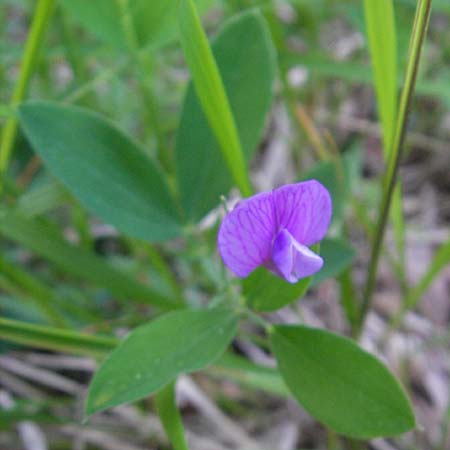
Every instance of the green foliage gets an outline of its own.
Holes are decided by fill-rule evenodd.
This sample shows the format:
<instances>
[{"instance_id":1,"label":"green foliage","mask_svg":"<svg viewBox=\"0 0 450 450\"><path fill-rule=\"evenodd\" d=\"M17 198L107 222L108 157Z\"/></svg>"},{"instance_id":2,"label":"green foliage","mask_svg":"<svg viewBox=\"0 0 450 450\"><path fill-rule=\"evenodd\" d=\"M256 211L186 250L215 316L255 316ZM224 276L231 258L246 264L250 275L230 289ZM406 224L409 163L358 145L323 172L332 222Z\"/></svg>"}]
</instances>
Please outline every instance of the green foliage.
<instances>
[{"instance_id":1,"label":"green foliage","mask_svg":"<svg viewBox=\"0 0 450 450\"><path fill-rule=\"evenodd\" d=\"M181 415L176 406L174 386L179 375L203 369L205 376L222 379L281 398L293 396L318 420L335 432L361 439L400 434L415 427L414 413L404 392L387 368L353 341L323 330L269 323L260 313L273 312L301 298L309 287L320 303L318 283L338 277L340 301L356 341L376 287L378 256L385 254L402 288L403 304L398 314L391 318L390 328L399 326L406 312L418 304L426 290L450 260L450 243L442 244L422 278L410 287L406 280L401 188L396 180L431 0L402 0L395 2L396 24L392 0L344 2L290 0L289 20L281 20L275 2L199 0L61 0L52 16L53 0L33 2L4 0L8 16L0 15L2 67L18 69L17 78L0 68L0 118L6 123L0 141L0 234L3 239L0 262L0 344L2 353L15 345L104 359L92 381L86 403L86 415L155 395L146 406L156 410L174 450L188 450ZM231 279L218 259L216 247L218 216L210 213L236 187L244 197L251 194L249 167L260 177L261 160L268 164L280 139L289 155L294 179L317 179L330 190L334 206L331 230L319 248L325 267L313 276L292 285L261 267L244 280ZM428 103L417 109L410 139L432 148L443 144L430 138L440 114L449 104L446 33L432 31L433 54L420 74L416 92L433 98L433 111ZM358 111L358 119L371 120L376 109L381 123L385 162L392 149L380 211L377 198L367 193L367 183L379 190L381 183L365 150L376 152L371 126L360 140L357 127L343 130L339 120L346 105L365 98L357 84L373 86L378 106ZM15 407L0 414L2 431L12 429L17 422L62 423L59 413L60 398L45 390L50 405L28 410L14 397ZM374 241L362 303L352 268L356 255L352 237L363 229ZM367 34L371 68L365 50L357 47L344 57L328 42L342 31L328 29L337 21L347 31ZM282 109L295 114L300 103L318 137L320 161L305 173L302 166L313 160L297 127L306 124L294 114L278 116ZM278 368L257 365L228 346L238 332L236 344L248 339L261 351L276 356ZM393 232L397 247L397 259L381 245L391 202ZM307 67L306 82L292 84L290 68ZM444 0L435 0L434 11L445 19L449 10ZM405 52L415 6L417 11L408 60ZM276 92L277 108L269 125L267 120ZM397 91L405 77L406 83L397 109ZM130 334L121 341L114 336L124 328ZM233 414L236 398L225 399ZM406 77L396 72L407 62ZM24 25L30 25L23 50ZM50 101L26 101L27 95ZM126 134L104 116L113 117ZM340 448L342 443L329 442L327 447ZM369 184L361 161L370 172ZM99 226L98 219L116 228ZM258 323L258 332L245 321ZM78 102L89 109L73 106Z\"/></svg>"},{"instance_id":2,"label":"green foliage","mask_svg":"<svg viewBox=\"0 0 450 450\"><path fill-rule=\"evenodd\" d=\"M123 22L124 18L123 11L129 16L133 33L140 47L146 46L155 47L160 46L176 38L176 20L177 0L154 0L150 2L146 0L98 0L94 2L87 0L63 0L62 4L72 17L103 41L122 50L128 47L127 37ZM197 0L199 9L204 10L211 4L211 0Z\"/></svg>"},{"instance_id":3,"label":"green foliage","mask_svg":"<svg viewBox=\"0 0 450 450\"><path fill-rule=\"evenodd\" d=\"M69 244L59 236L54 227L43 221L32 221L18 212L9 210L5 208L0 208L0 233L30 249L69 273L94 284L108 289L120 299L126 299L151 304L164 309L170 309L177 306L177 301L167 298L155 290L138 282L128 275L113 267L101 258L90 252Z\"/></svg>"},{"instance_id":4,"label":"green foliage","mask_svg":"<svg viewBox=\"0 0 450 450\"><path fill-rule=\"evenodd\" d=\"M365 439L399 434L412 429L415 425L414 415L407 397L394 377L374 356L362 350L353 341L327 331L301 326L275 326L271 334L271 341L281 374L289 388L299 402L317 419L339 433L356 438Z\"/></svg>"},{"instance_id":5,"label":"green foliage","mask_svg":"<svg viewBox=\"0 0 450 450\"><path fill-rule=\"evenodd\" d=\"M195 371L203 368L220 357L236 333L237 316L230 310L221 308L208 310L184 310L172 312L133 330L127 337L107 358L96 373L91 383L86 403L86 414L89 415L113 406L134 401L145 397L155 392L167 384L175 380L178 375Z\"/></svg>"},{"instance_id":6,"label":"green foliage","mask_svg":"<svg viewBox=\"0 0 450 450\"><path fill-rule=\"evenodd\" d=\"M175 206L165 179L153 162L145 156L144 151L139 145L108 121L98 115L83 109L45 102L30 102L20 106L20 118L21 124L34 149L38 152L50 169L87 208L128 235L152 241L166 240L178 236L181 232Z\"/></svg>"},{"instance_id":7,"label":"green foliage","mask_svg":"<svg viewBox=\"0 0 450 450\"><path fill-rule=\"evenodd\" d=\"M245 158L248 162L260 141L273 95L273 86L275 74L275 54L265 22L259 13L250 10L227 23L212 44L212 48L239 134ZM188 89L184 104L177 136L176 149L177 175L181 202L188 218L192 221L197 221L219 203L220 195L226 195L232 186L232 180L225 166L225 162L217 141L209 127L207 120L192 85ZM231 154L229 164L239 164ZM217 126L221 128L223 124L218 120ZM225 136L222 145L227 145ZM224 108L218 104L217 108Z\"/></svg>"},{"instance_id":8,"label":"green foliage","mask_svg":"<svg viewBox=\"0 0 450 450\"><path fill-rule=\"evenodd\" d=\"M356 256L356 253L353 247L348 242L343 239L333 239L325 239L321 242L320 253L324 261L324 266L319 272L312 277L311 285L314 286L326 279L338 276L340 274L353 263Z\"/></svg>"},{"instance_id":9,"label":"green foliage","mask_svg":"<svg viewBox=\"0 0 450 450\"><path fill-rule=\"evenodd\" d=\"M220 74L206 35L203 29L193 0L180 0L178 13L180 32L180 37L186 60L191 72L196 93L208 122L218 142L226 163L236 184L244 196L251 195L251 189L242 149L235 122Z\"/></svg>"},{"instance_id":10,"label":"green foliage","mask_svg":"<svg viewBox=\"0 0 450 450\"><path fill-rule=\"evenodd\" d=\"M114 338L99 336L92 336L85 334L81 334L71 330L66 330L30 324L10 319L0 318L0 337L9 341L45 349L58 350L75 354L94 356L102 356L116 346L117 342Z\"/></svg>"},{"instance_id":11,"label":"green foliage","mask_svg":"<svg viewBox=\"0 0 450 450\"><path fill-rule=\"evenodd\" d=\"M316 164L302 176L302 180L315 179L324 185L329 191L332 198L333 210L332 223L341 222L346 201L344 179L344 174L342 171L342 167L338 167L334 161L324 161Z\"/></svg>"},{"instance_id":12,"label":"green foliage","mask_svg":"<svg viewBox=\"0 0 450 450\"><path fill-rule=\"evenodd\" d=\"M158 414L169 439L173 446L174 450L188 450L188 448L184 432L181 416L176 404L175 395L175 381L167 385L158 392L155 397L155 405Z\"/></svg>"},{"instance_id":13,"label":"green foliage","mask_svg":"<svg viewBox=\"0 0 450 450\"><path fill-rule=\"evenodd\" d=\"M312 277L305 278L294 284L289 284L284 280L274 275L265 268L258 268L243 281L243 293L247 299L250 307L258 311L264 312L273 311L281 308L296 300L300 299L305 293L310 283Z\"/></svg>"},{"instance_id":14,"label":"green foliage","mask_svg":"<svg viewBox=\"0 0 450 450\"><path fill-rule=\"evenodd\" d=\"M389 153L390 147L392 142L397 111L397 56L395 18L394 11L393 0L364 0L364 8L368 39L374 75L374 81L383 133L383 146L385 159Z\"/></svg>"}]
</instances>

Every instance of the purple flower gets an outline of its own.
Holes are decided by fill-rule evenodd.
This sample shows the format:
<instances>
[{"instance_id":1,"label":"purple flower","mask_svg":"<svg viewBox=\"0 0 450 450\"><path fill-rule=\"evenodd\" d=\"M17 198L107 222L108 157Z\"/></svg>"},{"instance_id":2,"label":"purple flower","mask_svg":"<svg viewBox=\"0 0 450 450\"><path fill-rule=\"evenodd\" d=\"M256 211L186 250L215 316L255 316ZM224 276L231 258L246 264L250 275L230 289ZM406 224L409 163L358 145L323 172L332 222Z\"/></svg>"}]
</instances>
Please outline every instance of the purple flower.
<instances>
[{"instance_id":1,"label":"purple flower","mask_svg":"<svg viewBox=\"0 0 450 450\"><path fill-rule=\"evenodd\" d=\"M218 236L218 247L225 265L239 277L246 277L259 266L264 266L277 275L295 284L299 279L307 277L319 271L323 265L323 259L307 247L322 240L326 233L331 219L332 205L329 191L315 179L303 182L282 186L272 191L258 194L242 201L223 219Z\"/></svg>"}]
</instances>

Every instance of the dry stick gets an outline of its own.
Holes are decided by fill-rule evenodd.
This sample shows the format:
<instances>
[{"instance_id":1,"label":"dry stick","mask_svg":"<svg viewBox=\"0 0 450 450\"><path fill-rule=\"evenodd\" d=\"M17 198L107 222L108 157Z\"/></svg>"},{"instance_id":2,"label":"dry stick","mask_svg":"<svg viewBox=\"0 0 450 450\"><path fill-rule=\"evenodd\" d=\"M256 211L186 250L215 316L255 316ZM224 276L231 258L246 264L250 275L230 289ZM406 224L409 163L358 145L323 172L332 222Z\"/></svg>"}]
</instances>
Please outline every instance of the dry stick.
<instances>
[{"instance_id":1,"label":"dry stick","mask_svg":"<svg viewBox=\"0 0 450 450\"><path fill-rule=\"evenodd\" d=\"M417 76L421 52L425 38L430 14L432 0L419 0L414 21L410 44L405 80L401 95L394 137L390 154L384 186L381 208L381 212L378 219L373 242L368 270L368 274L364 290L359 325L357 334L361 334L367 314L371 307L384 234L387 222L391 201L396 183L399 166L403 154L404 142Z\"/></svg>"}]
</instances>

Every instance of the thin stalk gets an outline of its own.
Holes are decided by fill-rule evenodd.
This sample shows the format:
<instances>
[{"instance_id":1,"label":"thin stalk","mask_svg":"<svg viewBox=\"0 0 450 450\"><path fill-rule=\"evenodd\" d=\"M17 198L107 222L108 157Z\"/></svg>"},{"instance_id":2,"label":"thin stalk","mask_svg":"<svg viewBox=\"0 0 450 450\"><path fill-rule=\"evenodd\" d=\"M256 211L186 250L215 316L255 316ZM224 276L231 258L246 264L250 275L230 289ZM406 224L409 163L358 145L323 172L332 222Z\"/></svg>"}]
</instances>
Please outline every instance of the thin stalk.
<instances>
[{"instance_id":1,"label":"thin stalk","mask_svg":"<svg viewBox=\"0 0 450 450\"><path fill-rule=\"evenodd\" d=\"M20 321L2 318L0 318L0 338L17 343L31 346L35 348L42 348L57 351L62 351L75 354L89 356L103 356L110 351L117 345L119 341L113 337L94 336L87 334L62 329L30 324Z\"/></svg>"},{"instance_id":2,"label":"thin stalk","mask_svg":"<svg viewBox=\"0 0 450 450\"><path fill-rule=\"evenodd\" d=\"M386 176L384 180L384 185L382 201L372 246L367 278L364 290L358 333L362 330L366 316L371 306L376 280L383 239L393 194L397 179L397 175L403 152L403 145L407 128L417 76L421 52L425 39L430 13L432 0L419 0L417 7L411 39L404 84L402 91L392 147L389 153L389 158Z\"/></svg>"},{"instance_id":3,"label":"thin stalk","mask_svg":"<svg viewBox=\"0 0 450 450\"><path fill-rule=\"evenodd\" d=\"M172 445L174 450L189 450L185 435L181 414L176 404L176 397L175 390L176 382L172 382L161 389L155 396L155 404L156 410L169 440Z\"/></svg>"},{"instance_id":4,"label":"thin stalk","mask_svg":"<svg viewBox=\"0 0 450 450\"><path fill-rule=\"evenodd\" d=\"M10 102L10 107L14 108L24 99L32 74L34 70L40 46L44 37L54 5L54 0L39 0L35 10L30 30L25 46L20 71ZM18 123L15 118L11 118L7 122L4 127L1 138L0 149L0 191L2 190L3 180L3 176L7 169L13 148L18 127Z\"/></svg>"}]
</instances>

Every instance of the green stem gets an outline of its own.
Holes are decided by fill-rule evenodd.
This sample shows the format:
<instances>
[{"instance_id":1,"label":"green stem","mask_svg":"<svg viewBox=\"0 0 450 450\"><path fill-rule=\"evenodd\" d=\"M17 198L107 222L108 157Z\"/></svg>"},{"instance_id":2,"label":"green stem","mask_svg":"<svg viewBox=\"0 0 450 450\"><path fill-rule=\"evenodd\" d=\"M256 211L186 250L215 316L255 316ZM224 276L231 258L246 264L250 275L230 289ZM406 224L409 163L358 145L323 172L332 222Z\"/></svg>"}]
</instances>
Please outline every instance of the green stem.
<instances>
[{"instance_id":1,"label":"green stem","mask_svg":"<svg viewBox=\"0 0 450 450\"><path fill-rule=\"evenodd\" d=\"M110 351L117 345L119 341L112 337L92 336L87 334L39 325L35 325L10 319L0 318L0 338L17 343L31 346L35 348L42 348L50 350L67 352L81 355L92 356L103 356Z\"/></svg>"},{"instance_id":2,"label":"green stem","mask_svg":"<svg viewBox=\"0 0 450 450\"><path fill-rule=\"evenodd\" d=\"M21 102L24 98L36 63L38 52L50 19L54 4L54 0L39 0L34 15L27 41L25 47L19 75L9 104L13 108ZM2 188L3 176L7 169L13 148L18 126L17 120L11 119L7 121L3 130L0 146L0 191Z\"/></svg>"},{"instance_id":3,"label":"green stem","mask_svg":"<svg viewBox=\"0 0 450 450\"><path fill-rule=\"evenodd\" d=\"M399 166L403 153L403 147L417 76L421 52L425 39L430 13L432 0L420 0L418 4L411 39L407 66L404 84L401 95L394 137L392 144L384 185L382 201L372 246L367 278L364 290L358 331L360 335L367 314L371 306L376 280L383 239L393 194L396 183Z\"/></svg>"},{"instance_id":4,"label":"green stem","mask_svg":"<svg viewBox=\"0 0 450 450\"><path fill-rule=\"evenodd\" d=\"M175 392L175 382L172 382L161 389L155 396L155 406L159 417L174 450L189 450L184 431L181 415L176 405Z\"/></svg>"}]
</instances>

